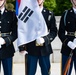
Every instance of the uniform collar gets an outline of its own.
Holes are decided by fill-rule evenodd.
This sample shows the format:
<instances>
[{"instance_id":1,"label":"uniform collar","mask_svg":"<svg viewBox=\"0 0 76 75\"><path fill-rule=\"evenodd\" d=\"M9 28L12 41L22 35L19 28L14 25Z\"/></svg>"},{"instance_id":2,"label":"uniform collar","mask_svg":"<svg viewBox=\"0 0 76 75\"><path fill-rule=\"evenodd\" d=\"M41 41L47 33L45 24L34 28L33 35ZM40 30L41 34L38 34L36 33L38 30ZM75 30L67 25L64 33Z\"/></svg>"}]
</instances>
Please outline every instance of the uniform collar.
<instances>
[{"instance_id":1,"label":"uniform collar","mask_svg":"<svg viewBox=\"0 0 76 75\"><path fill-rule=\"evenodd\" d=\"M76 19L76 17L73 7L67 12L69 12L68 15Z\"/></svg>"},{"instance_id":2,"label":"uniform collar","mask_svg":"<svg viewBox=\"0 0 76 75\"><path fill-rule=\"evenodd\" d=\"M3 14L5 9L5 8L4 6L1 10L1 14Z\"/></svg>"},{"instance_id":3,"label":"uniform collar","mask_svg":"<svg viewBox=\"0 0 76 75\"><path fill-rule=\"evenodd\" d=\"M76 13L76 8L73 7L74 13Z\"/></svg>"}]
</instances>

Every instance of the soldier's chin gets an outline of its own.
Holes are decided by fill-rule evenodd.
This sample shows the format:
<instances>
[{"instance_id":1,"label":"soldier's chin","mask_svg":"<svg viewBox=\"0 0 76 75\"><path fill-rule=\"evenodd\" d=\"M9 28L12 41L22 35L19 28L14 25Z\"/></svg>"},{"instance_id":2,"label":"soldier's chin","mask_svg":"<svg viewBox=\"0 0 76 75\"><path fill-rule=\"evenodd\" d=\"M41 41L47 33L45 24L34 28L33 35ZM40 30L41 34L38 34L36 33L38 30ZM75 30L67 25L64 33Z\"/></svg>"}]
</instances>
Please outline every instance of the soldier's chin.
<instances>
[{"instance_id":1,"label":"soldier's chin","mask_svg":"<svg viewBox=\"0 0 76 75\"><path fill-rule=\"evenodd\" d=\"M0 5L0 9L4 4L4 3Z\"/></svg>"},{"instance_id":2,"label":"soldier's chin","mask_svg":"<svg viewBox=\"0 0 76 75\"><path fill-rule=\"evenodd\" d=\"M5 2L5 1L0 4L0 9L3 5L4 7Z\"/></svg>"}]
</instances>

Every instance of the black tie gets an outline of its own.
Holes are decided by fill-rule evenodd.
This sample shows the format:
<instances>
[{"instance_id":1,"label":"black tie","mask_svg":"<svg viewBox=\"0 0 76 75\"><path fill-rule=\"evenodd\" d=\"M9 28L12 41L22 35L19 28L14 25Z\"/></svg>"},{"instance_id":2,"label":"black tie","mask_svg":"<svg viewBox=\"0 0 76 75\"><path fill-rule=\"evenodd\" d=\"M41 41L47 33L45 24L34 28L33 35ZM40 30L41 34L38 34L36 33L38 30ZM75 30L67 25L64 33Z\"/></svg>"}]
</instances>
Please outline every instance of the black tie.
<instances>
[{"instance_id":1,"label":"black tie","mask_svg":"<svg viewBox=\"0 0 76 75\"><path fill-rule=\"evenodd\" d=\"M1 17L1 9L0 11L0 19Z\"/></svg>"}]
</instances>

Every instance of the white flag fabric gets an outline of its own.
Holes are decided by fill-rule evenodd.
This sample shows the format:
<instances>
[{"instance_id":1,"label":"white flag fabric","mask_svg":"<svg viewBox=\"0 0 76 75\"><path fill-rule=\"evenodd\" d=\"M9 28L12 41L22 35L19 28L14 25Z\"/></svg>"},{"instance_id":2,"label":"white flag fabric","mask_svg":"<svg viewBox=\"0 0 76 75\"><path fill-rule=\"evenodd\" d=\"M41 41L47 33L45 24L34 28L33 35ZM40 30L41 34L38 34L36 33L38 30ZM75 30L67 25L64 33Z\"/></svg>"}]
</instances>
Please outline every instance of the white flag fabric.
<instances>
[{"instance_id":1,"label":"white flag fabric","mask_svg":"<svg viewBox=\"0 0 76 75\"><path fill-rule=\"evenodd\" d=\"M18 46L29 43L30 42L31 42L40 37L46 36L48 33L47 25L46 24L41 12L38 4L37 0L21 0L20 7L19 5L18 18Z\"/></svg>"}]
</instances>

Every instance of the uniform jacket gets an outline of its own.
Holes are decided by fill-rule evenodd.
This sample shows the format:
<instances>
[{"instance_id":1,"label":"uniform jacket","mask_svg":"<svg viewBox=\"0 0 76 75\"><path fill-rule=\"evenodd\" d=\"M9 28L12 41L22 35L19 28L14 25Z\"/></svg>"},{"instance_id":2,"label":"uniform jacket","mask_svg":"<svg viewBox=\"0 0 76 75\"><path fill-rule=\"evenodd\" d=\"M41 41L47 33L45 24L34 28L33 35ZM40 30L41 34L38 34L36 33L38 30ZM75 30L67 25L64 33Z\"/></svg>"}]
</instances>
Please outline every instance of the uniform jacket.
<instances>
[{"instance_id":1,"label":"uniform jacket","mask_svg":"<svg viewBox=\"0 0 76 75\"><path fill-rule=\"evenodd\" d=\"M45 41L44 45L42 46L36 46L36 40L27 44L26 45L26 49L30 55L32 55L39 56L37 55L41 56L39 55L43 56L48 55L52 53L52 48L50 44L54 39L56 37L57 33L56 23L54 15L52 12L44 8L43 7L42 13L48 28L49 32L49 34L48 35L43 37ZM20 48L19 46L20 51L24 49L20 46ZM24 46L23 45L23 47L24 47Z\"/></svg>"},{"instance_id":2,"label":"uniform jacket","mask_svg":"<svg viewBox=\"0 0 76 75\"><path fill-rule=\"evenodd\" d=\"M0 49L0 59L3 59L8 58L13 56L15 51L14 49L13 42L17 37L17 19L15 13L13 11L9 11L6 9L5 9L3 14L1 15L0 22L0 34L3 33L10 33L10 35L3 37L1 37L5 40L6 44L2 45L2 47Z\"/></svg>"},{"instance_id":3,"label":"uniform jacket","mask_svg":"<svg viewBox=\"0 0 76 75\"><path fill-rule=\"evenodd\" d=\"M59 31L58 34L60 39L62 43L61 53L65 55L69 55L71 50L67 45L67 44L69 41L73 41L75 37L76 36L71 36L67 35L67 32L75 32L76 30L76 16L73 9L71 9L73 8L69 9L67 15L66 16L66 20L65 18L66 22L66 26L64 23L64 17L65 11L63 14L60 21ZM76 58L76 48L73 52L73 56L75 56Z\"/></svg>"}]
</instances>

